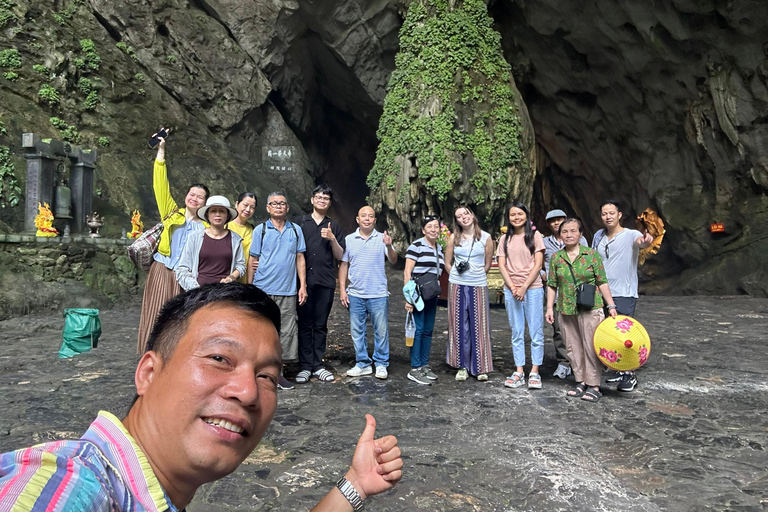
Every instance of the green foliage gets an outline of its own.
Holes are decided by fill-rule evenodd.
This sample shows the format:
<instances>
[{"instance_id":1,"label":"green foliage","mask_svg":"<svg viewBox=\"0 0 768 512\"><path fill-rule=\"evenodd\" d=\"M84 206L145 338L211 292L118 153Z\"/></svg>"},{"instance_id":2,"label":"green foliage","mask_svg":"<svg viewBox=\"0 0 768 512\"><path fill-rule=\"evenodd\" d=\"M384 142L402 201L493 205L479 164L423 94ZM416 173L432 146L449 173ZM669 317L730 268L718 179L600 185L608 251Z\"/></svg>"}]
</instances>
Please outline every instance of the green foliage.
<instances>
[{"instance_id":1,"label":"green foliage","mask_svg":"<svg viewBox=\"0 0 768 512\"><path fill-rule=\"evenodd\" d=\"M133 60L137 60L134 49L132 47L121 41L121 42L116 43L116 47L132 58Z\"/></svg>"},{"instance_id":2,"label":"green foliage","mask_svg":"<svg viewBox=\"0 0 768 512\"><path fill-rule=\"evenodd\" d=\"M100 57L97 52L95 44L91 39L83 39L79 41L82 52L84 53L84 61L88 68L95 71L99 69L101 61Z\"/></svg>"},{"instance_id":3,"label":"green foliage","mask_svg":"<svg viewBox=\"0 0 768 512\"><path fill-rule=\"evenodd\" d=\"M42 84L38 92L38 97L51 105L56 105L59 101L59 94L57 90L51 86L47 84Z\"/></svg>"},{"instance_id":4,"label":"green foliage","mask_svg":"<svg viewBox=\"0 0 768 512\"><path fill-rule=\"evenodd\" d=\"M39 64L35 64L32 66L34 71L40 74L45 75L49 75L50 71L46 66Z\"/></svg>"},{"instance_id":5,"label":"green foliage","mask_svg":"<svg viewBox=\"0 0 768 512\"><path fill-rule=\"evenodd\" d=\"M73 58L73 62L76 68L81 69L85 69L85 59L78 57Z\"/></svg>"},{"instance_id":6,"label":"green foliage","mask_svg":"<svg viewBox=\"0 0 768 512\"><path fill-rule=\"evenodd\" d=\"M96 91L91 91L87 96L83 104L84 110L91 110L95 109L100 102L100 97Z\"/></svg>"},{"instance_id":7,"label":"green foliage","mask_svg":"<svg viewBox=\"0 0 768 512\"><path fill-rule=\"evenodd\" d=\"M3 78L9 81L16 81L19 77L18 73L12 71L8 71L8 72L3 73Z\"/></svg>"},{"instance_id":8,"label":"green foliage","mask_svg":"<svg viewBox=\"0 0 768 512\"><path fill-rule=\"evenodd\" d=\"M0 0L0 28L13 21L17 21L17 15L10 9L14 4L9 0Z\"/></svg>"},{"instance_id":9,"label":"green foliage","mask_svg":"<svg viewBox=\"0 0 768 512\"><path fill-rule=\"evenodd\" d=\"M7 134L7 129L6 129L3 121L1 119L0 121L0 135L4 135Z\"/></svg>"},{"instance_id":10,"label":"green foliage","mask_svg":"<svg viewBox=\"0 0 768 512\"><path fill-rule=\"evenodd\" d=\"M145 75L141 73L138 73L134 75L134 80L139 83L144 83L146 79Z\"/></svg>"},{"instance_id":11,"label":"green foliage","mask_svg":"<svg viewBox=\"0 0 768 512\"><path fill-rule=\"evenodd\" d=\"M105 147L109 146L111 141L108 137L104 136L98 138L98 145L101 147Z\"/></svg>"},{"instance_id":12,"label":"green foliage","mask_svg":"<svg viewBox=\"0 0 768 512\"><path fill-rule=\"evenodd\" d=\"M146 92L144 88L139 88L137 92L139 95L144 96L146 95Z\"/></svg>"},{"instance_id":13,"label":"green foliage","mask_svg":"<svg viewBox=\"0 0 768 512\"><path fill-rule=\"evenodd\" d=\"M86 0L73 0L68 4L66 5L64 9L58 12L52 13L52 17L58 24L62 26L66 25L66 21L72 18L79 8L84 2Z\"/></svg>"},{"instance_id":14,"label":"green foliage","mask_svg":"<svg viewBox=\"0 0 768 512\"><path fill-rule=\"evenodd\" d=\"M78 88L83 94L87 95L93 91L93 86L92 82L89 78L85 77L81 77L78 82Z\"/></svg>"},{"instance_id":15,"label":"green foliage","mask_svg":"<svg viewBox=\"0 0 768 512\"><path fill-rule=\"evenodd\" d=\"M445 0L413 0L400 33L400 50L395 59L396 68L391 77L377 135L380 141L375 163L366 181L372 189L383 186L394 190L401 170L395 157L415 157L418 168L418 177L424 180L427 191L443 201L460 178L462 159L474 159L477 171L470 177L478 203L505 197L508 189L508 168L523 162L519 141L521 127L510 85L510 67L503 57L499 34L494 30L484 0L466 0L451 8Z\"/></svg>"},{"instance_id":16,"label":"green foliage","mask_svg":"<svg viewBox=\"0 0 768 512\"><path fill-rule=\"evenodd\" d=\"M167 61L170 63L176 63L177 61L176 57L173 55L168 55L167 57Z\"/></svg>"},{"instance_id":17,"label":"green foliage","mask_svg":"<svg viewBox=\"0 0 768 512\"><path fill-rule=\"evenodd\" d=\"M19 204L21 197L21 192L15 172L15 167L10 158L10 149L5 146L0 146L0 209L9 206L13 207Z\"/></svg>"},{"instance_id":18,"label":"green foliage","mask_svg":"<svg viewBox=\"0 0 768 512\"><path fill-rule=\"evenodd\" d=\"M0 51L0 67L4 68L15 69L21 68L22 64L21 57L17 49L13 48Z\"/></svg>"},{"instance_id":19,"label":"green foliage","mask_svg":"<svg viewBox=\"0 0 768 512\"><path fill-rule=\"evenodd\" d=\"M59 130L64 140L69 142L76 143L80 142L80 137L79 133L74 125L69 125L63 120L57 117L51 117L49 120L50 123Z\"/></svg>"}]
</instances>

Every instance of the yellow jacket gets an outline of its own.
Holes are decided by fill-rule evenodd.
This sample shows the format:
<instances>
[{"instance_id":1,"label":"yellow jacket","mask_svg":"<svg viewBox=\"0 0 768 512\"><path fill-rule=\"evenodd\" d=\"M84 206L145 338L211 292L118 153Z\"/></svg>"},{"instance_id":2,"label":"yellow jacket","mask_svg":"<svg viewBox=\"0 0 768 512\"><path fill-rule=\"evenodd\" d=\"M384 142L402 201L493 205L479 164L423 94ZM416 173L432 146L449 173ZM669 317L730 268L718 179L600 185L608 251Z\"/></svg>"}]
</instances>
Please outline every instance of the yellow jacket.
<instances>
[{"instance_id":1,"label":"yellow jacket","mask_svg":"<svg viewBox=\"0 0 768 512\"><path fill-rule=\"evenodd\" d=\"M170 257L171 237L174 229L186 222L185 212L185 208L178 209L178 212L167 218L166 217L178 207L177 203L172 199L167 173L167 167L165 161L159 161L155 160L153 174L153 188L160 216L164 225L164 229L161 235L157 251L163 256Z\"/></svg>"}]
</instances>

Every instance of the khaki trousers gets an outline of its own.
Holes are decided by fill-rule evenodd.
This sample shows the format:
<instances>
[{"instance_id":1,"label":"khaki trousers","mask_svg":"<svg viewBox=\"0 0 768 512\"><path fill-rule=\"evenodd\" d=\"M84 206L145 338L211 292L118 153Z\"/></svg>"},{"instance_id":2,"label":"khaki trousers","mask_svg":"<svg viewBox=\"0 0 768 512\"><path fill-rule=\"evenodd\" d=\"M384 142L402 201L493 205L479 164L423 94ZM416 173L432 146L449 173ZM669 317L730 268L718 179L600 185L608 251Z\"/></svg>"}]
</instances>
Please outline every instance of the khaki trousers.
<instances>
[{"instance_id":1,"label":"khaki trousers","mask_svg":"<svg viewBox=\"0 0 768 512\"><path fill-rule=\"evenodd\" d=\"M591 387L599 387L601 383L601 375L603 367L596 354L594 348L593 339L596 328L604 318L604 311L600 308L582 312L577 315L559 315L561 332L565 342L574 377L577 382L582 382Z\"/></svg>"},{"instance_id":2,"label":"khaki trousers","mask_svg":"<svg viewBox=\"0 0 768 512\"><path fill-rule=\"evenodd\" d=\"M282 358L284 362L297 360L298 356L298 336L297 313L297 295L289 296L282 296L270 295L270 298L278 305L281 315L281 326L280 339L282 350Z\"/></svg>"}]
</instances>

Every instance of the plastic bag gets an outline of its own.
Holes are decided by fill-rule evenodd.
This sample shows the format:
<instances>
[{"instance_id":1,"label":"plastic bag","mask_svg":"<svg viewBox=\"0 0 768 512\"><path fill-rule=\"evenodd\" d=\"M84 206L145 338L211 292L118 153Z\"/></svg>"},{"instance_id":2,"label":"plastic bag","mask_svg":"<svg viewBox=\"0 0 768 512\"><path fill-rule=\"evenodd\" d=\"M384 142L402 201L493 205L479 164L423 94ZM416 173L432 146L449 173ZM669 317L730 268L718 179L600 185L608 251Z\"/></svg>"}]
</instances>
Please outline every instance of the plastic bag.
<instances>
[{"instance_id":1,"label":"plastic bag","mask_svg":"<svg viewBox=\"0 0 768 512\"><path fill-rule=\"evenodd\" d=\"M406 340L406 346L413 346L415 334L416 327L415 326L415 321L411 312L407 312L406 320L405 324Z\"/></svg>"},{"instance_id":2,"label":"plastic bag","mask_svg":"<svg viewBox=\"0 0 768 512\"><path fill-rule=\"evenodd\" d=\"M65 309L63 315L65 318L65 324L62 336L63 340L61 348L58 354L60 358L68 358L90 350L96 347L100 336L102 332L98 309Z\"/></svg>"}]
</instances>

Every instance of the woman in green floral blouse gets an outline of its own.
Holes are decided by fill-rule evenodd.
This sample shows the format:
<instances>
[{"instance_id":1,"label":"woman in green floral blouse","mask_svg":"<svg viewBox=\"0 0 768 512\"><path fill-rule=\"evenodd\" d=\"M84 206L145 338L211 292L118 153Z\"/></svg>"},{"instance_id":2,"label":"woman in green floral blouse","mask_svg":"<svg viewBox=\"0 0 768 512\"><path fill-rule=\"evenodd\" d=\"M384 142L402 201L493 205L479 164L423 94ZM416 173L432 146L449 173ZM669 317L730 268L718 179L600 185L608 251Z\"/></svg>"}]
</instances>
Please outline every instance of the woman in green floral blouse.
<instances>
[{"instance_id":1,"label":"woman in green floral blouse","mask_svg":"<svg viewBox=\"0 0 768 512\"><path fill-rule=\"evenodd\" d=\"M554 321L554 305L557 297L557 310L560 314L561 330L577 385L567 392L567 396L597 403L602 395L599 390L601 379L602 366L593 348L593 339L596 328L604 318L604 299L610 315L615 318L616 312L602 261L596 251L578 244L583 231L581 222L577 219L567 219L560 225L559 234L566 247L553 255L550 261L550 269L547 280L547 306L546 319L551 325ZM585 309L578 308L576 298L576 284L592 284L596 286L593 309Z\"/></svg>"}]
</instances>

